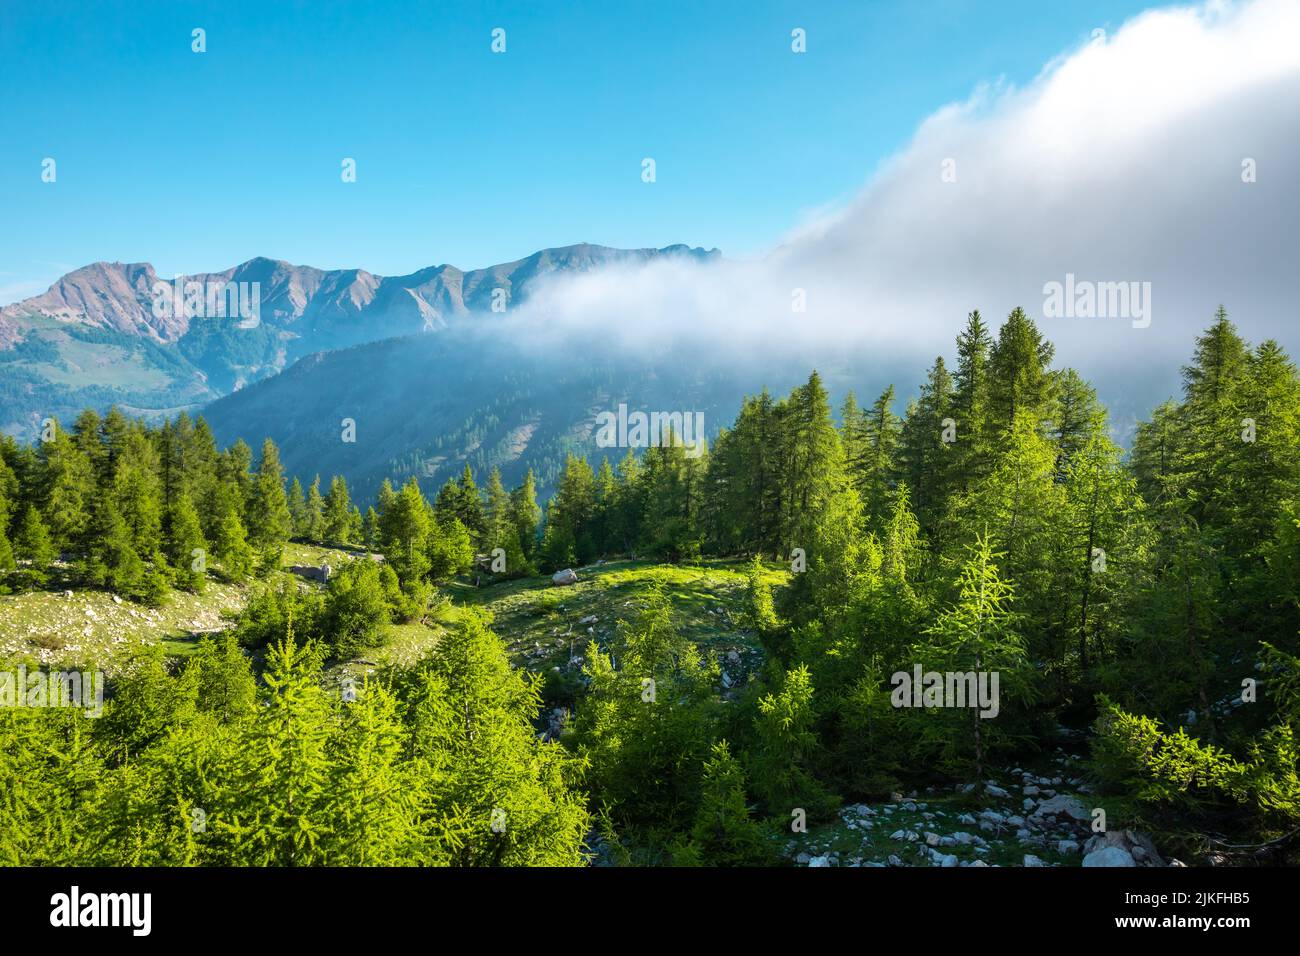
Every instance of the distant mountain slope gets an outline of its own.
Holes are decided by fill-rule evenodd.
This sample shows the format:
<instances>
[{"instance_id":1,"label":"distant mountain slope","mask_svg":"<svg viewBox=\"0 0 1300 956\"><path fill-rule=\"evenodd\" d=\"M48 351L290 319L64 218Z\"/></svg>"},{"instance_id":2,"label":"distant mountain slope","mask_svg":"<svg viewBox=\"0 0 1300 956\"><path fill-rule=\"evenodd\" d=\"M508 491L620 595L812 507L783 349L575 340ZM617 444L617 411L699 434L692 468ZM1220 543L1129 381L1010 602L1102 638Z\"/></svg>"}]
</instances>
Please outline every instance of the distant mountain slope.
<instances>
[{"instance_id":1,"label":"distant mountain slope","mask_svg":"<svg viewBox=\"0 0 1300 956\"><path fill-rule=\"evenodd\" d=\"M443 327L454 318L491 310L495 289L511 304L524 301L533 282L551 273L587 271L674 255L708 260L719 253L680 245L657 249L624 250L588 244L543 250L517 261L466 272L449 265L431 266L406 276L383 277L358 269L328 271L260 257L223 271L179 277L182 296L188 282L217 297L197 306L157 309L156 285L176 283L176 277L159 276L149 263L96 263L67 274L43 294L0 309L0 430L30 435L49 414L65 418L88 405L102 408L114 403L138 414L163 413L200 405L281 370L303 355ZM212 304L231 285L257 291L256 323L213 313Z\"/></svg>"},{"instance_id":2,"label":"distant mountain slope","mask_svg":"<svg viewBox=\"0 0 1300 956\"><path fill-rule=\"evenodd\" d=\"M712 355L689 361L604 354L579 342L562 354L521 349L504 337L461 324L438 334L413 335L306 357L281 374L231 394L207 407L203 413L223 445L241 437L252 443L267 435L277 441L287 471L309 482L314 475L344 474L356 498L370 499L386 476L398 483L415 474L428 495L469 462L481 482L494 464L500 467L507 485L517 484L528 466L535 468L543 491L550 488L570 450L616 462L626 453L624 448L597 449L593 433L597 414L626 402L630 410L702 412L707 436L734 421L742 397L766 383L778 394L807 377L809 367L802 358L774 362L763 378ZM343 419L355 421L355 443L343 441Z\"/></svg>"}]
</instances>

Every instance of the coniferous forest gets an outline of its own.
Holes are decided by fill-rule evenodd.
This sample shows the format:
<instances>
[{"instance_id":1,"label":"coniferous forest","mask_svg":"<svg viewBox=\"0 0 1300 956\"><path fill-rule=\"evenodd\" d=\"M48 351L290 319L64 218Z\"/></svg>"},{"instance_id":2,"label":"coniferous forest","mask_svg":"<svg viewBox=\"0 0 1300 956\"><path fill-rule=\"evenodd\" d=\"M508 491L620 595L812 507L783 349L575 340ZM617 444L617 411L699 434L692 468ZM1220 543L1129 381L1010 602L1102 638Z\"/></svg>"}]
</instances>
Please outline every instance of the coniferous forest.
<instances>
[{"instance_id":1,"label":"coniferous forest","mask_svg":"<svg viewBox=\"0 0 1300 956\"><path fill-rule=\"evenodd\" d=\"M74 666L107 674L102 714L71 707L0 707L0 865L497 866L660 865L688 866L1057 864L1100 852L1218 866L1295 862L1300 786L1300 374L1276 341L1246 342L1222 309L1188 347L1181 397L1159 406L1122 449L1092 385L1062 362L1034 320L1017 309L996 329L974 311L904 408L893 388L835 404L816 371L785 397L755 386L729 425L699 455L677 442L601 458L570 455L553 495L541 503L532 473L511 490L495 469L424 488L416 477L354 503L344 478L285 474L275 443L252 435L221 449L201 416L148 424L114 409L49 424L37 443L0 443L0 611L92 593L142 619L218 593L242 595L219 626L178 639L134 640L89 652L75 638L10 642L3 669ZM972 676L981 707L951 701L952 674Z\"/></svg>"}]
</instances>

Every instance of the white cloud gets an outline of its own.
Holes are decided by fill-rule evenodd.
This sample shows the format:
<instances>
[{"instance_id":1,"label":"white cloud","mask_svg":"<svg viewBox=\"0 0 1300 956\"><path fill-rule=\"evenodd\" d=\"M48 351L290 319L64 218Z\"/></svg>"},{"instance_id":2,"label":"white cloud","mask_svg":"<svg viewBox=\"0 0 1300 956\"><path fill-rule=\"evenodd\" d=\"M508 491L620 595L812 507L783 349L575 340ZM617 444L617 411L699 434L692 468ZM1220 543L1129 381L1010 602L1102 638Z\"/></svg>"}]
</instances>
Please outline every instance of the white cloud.
<instances>
[{"instance_id":1,"label":"white cloud","mask_svg":"<svg viewBox=\"0 0 1300 956\"><path fill-rule=\"evenodd\" d=\"M844 338L873 349L928 358L951 351L952 338L969 309L978 308L996 325L1016 305L1024 307L1056 343L1061 360L1088 370L1183 358L1221 301L1249 338L1277 337L1293 348L1300 344L1294 289L1300 256L1297 221L1300 210L1300 1L1257 0L1152 10L1052 61L1031 84L1017 90L995 82L925 119L907 148L887 162L848 207L799 228L760 262L662 263L639 269L557 278L520 312L525 327L578 326L581 333L643 346L681 334L697 335L730 352L769 354L773 348L824 347ZM1124 318L1043 319L1044 285L1069 273L1082 280L1151 282L1151 326L1140 330ZM807 289L808 313L791 313L791 289ZM1242 163L1256 163L1257 182L1242 182ZM956 182L945 182L941 174L946 159L955 161Z\"/></svg>"}]
</instances>

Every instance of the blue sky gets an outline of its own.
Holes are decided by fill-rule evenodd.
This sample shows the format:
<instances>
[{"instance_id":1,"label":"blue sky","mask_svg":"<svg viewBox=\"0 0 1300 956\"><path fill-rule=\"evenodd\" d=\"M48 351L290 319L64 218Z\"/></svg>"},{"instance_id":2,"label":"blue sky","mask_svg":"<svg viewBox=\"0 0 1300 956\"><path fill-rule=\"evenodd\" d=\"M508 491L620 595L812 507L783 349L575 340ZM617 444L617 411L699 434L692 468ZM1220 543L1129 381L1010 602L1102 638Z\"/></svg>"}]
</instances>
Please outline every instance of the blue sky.
<instances>
[{"instance_id":1,"label":"blue sky","mask_svg":"<svg viewBox=\"0 0 1300 956\"><path fill-rule=\"evenodd\" d=\"M737 257L762 252L813 211L853 196L883 159L905 144L921 119L988 80L1027 84L1050 58L1083 42L1096 26L1112 30L1150 3L1042 0L784 3L759 0L353 3L6 2L0 8L0 211L0 303L35 293L69 268L100 259L153 262L162 274L219 269L259 254L327 268L355 266L394 275L443 261L470 268L521 257L539 248L585 241L620 246L704 245ZM357 159L358 182L340 183L342 158ZM808 53L790 52L790 30L807 30ZM190 52L192 28L207 29L207 53ZM492 28L507 30L507 53L490 52ZM656 159L658 182L641 182L641 159ZM41 183L41 161L56 158L57 183Z\"/></svg>"}]
</instances>

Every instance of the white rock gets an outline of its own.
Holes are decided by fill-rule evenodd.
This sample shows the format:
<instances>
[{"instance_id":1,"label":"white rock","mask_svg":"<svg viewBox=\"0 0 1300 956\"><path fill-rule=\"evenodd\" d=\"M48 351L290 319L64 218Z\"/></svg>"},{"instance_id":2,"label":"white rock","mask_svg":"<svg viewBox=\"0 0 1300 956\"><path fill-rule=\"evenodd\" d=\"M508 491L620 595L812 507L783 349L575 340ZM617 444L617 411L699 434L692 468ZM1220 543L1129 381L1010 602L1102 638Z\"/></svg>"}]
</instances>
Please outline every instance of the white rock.
<instances>
[{"instance_id":1,"label":"white rock","mask_svg":"<svg viewBox=\"0 0 1300 956\"><path fill-rule=\"evenodd\" d=\"M1033 817L1040 818L1046 816L1066 816L1083 823L1091 819L1091 814L1077 798L1062 794L1053 797L1041 803L1033 813Z\"/></svg>"},{"instance_id":2,"label":"white rock","mask_svg":"<svg viewBox=\"0 0 1300 956\"><path fill-rule=\"evenodd\" d=\"M1045 862L1031 854L1026 854L1023 859L1023 865L1026 867L1042 867L1046 866Z\"/></svg>"},{"instance_id":3,"label":"white rock","mask_svg":"<svg viewBox=\"0 0 1300 956\"><path fill-rule=\"evenodd\" d=\"M1078 852L1079 848L1079 844L1073 840L1060 840L1057 845L1058 852L1062 854L1073 854Z\"/></svg>"},{"instance_id":4,"label":"white rock","mask_svg":"<svg viewBox=\"0 0 1300 956\"><path fill-rule=\"evenodd\" d=\"M831 865L829 856L820 856L809 859L808 867L828 867Z\"/></svg>"},{"instance_id":5,"label":"white rock","mask_svg":"<svg viewBox=\"0 0 1300 956\"><path fill-rule=\"evenodd\" d=\"M1119 847L1113 846L1108 846L1086 855L1081 863L1085 867L1133 867L1137 865L1131 854Z\"/></svg>"}]
</instances>

